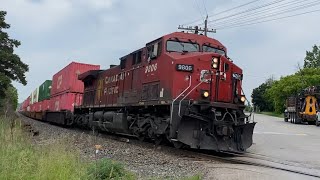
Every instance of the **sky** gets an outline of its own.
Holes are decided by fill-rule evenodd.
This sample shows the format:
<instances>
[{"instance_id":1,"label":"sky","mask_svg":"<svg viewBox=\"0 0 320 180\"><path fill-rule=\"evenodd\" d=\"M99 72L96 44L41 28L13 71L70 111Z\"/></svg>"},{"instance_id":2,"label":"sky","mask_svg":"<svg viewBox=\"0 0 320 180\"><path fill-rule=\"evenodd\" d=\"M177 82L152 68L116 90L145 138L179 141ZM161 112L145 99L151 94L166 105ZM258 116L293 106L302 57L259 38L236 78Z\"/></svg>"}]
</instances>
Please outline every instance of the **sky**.
<instances>
[{"instance_id":1,"label":"sky","mask_svg":"<svg viewBox=\"0 0 320 180\"><path fill-rule=\"evenodd\" d=\"M20 103L27 98L34 89L46 80L51 78L57 72L72 61L77 61L94 64L99 64L104 70L111 64L119 64L119 58L137 49L143 47L146 43L172 32L178 31L177 26L203 17L206 12L210 15L253 1L251 0L199 0L113 0L0 0L0 10L7 10L6 22L12 25L8 32L11 38L20 40L22 45L15 50L23 62L29 64L30 70L26 75L28 84L24 86L15 82L15 86L18 90ZM218 29L217 33L208 35L224 44L228 50L228 56L239 66L243 69L244 75L243 87L247 97L251 96L252 89L258 86L271 76L277 79L283 76L294 73L297 69L298 62L302 65L307 50L311 50L314 44L320 45L320 22L319 24L320 12L254 25L228 29ZM242 11L251 7L267 3L274 0L261 0L250 6L239 8L222 14L208 17L212 20L238 12ZM311 7L313 9L320 9L319 5ZM214 29L214 24L209 25Z\"/></svg>"}]
</instances>

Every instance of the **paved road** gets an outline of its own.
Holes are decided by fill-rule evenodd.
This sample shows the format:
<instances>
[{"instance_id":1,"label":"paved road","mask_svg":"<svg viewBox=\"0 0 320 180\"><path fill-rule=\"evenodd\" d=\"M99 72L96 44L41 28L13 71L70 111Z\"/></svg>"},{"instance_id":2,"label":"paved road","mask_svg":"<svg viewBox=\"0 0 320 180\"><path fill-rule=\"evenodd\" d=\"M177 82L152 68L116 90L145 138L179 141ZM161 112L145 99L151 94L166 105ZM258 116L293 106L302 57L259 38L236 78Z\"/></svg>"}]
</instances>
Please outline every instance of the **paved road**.
<instances>
[{"instance_id":1,"label":"paved road","mask_svg":"<svg viewBox=\"0 0 320 180\"><path fill-rule=\"evenodd\" d=\"M320 128L313 125L292 124L288 122L284 122L282 118L273 117L259 114L255 114L255 120L257 123L254 132L254 145L247 152L263 155L277 159L277 160L294 162L302 166L318 169L320 170Z\"/></svg>"},{"instance_id":2,"label":"paved road","mask_svg":"<svg viewBox=\"0 0 320 180\"><path fill-rule=\"evenodd\" d=\"M292 124L288 122L284 122L282 118L278 118L259 114L255 114L255 121L257 122L253 137L254 143L252 147L248 149L248 154L259 158L256 162L265 164L295 171L305 172L316 175L320 175L320 127L316 127L315 125L300 125ZM262 167L234 164L208 164L206 167L211 169L204 179L221 179L225 180L232 179L248 180L249 179L293 180L308 179L312 180L317 178L281 170ZM248 160L245 157L237 157L237 159L241 159ZM260 160L265 158L266 161ZM271 163L273 162L278 162L275 164Z\"/></svg>"}]
</instances>

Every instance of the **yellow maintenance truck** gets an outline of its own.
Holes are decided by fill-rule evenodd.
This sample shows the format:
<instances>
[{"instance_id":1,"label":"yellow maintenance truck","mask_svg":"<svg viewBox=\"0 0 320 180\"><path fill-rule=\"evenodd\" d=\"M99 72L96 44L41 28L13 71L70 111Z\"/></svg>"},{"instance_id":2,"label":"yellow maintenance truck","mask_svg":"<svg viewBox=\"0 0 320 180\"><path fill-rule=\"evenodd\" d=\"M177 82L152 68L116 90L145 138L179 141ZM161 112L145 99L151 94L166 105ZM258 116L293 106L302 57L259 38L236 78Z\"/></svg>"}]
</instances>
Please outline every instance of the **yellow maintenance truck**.
<instances>
[{"instance_id":1,"label":"yellow maintenance truck","mask_svg":"<svg viewBox=\"0 0 320 180\"><path fill-rule=\"evenodd\" d=\"M319 112L320 92L320 87L312 86L301 91L298 95L294 96L288 97L286 101L286 107L284 115L284 119L286 123L287 122L290 121L291 123L298 124L305 122L309 124L315 124L318 126L320 125L319 122L317 114L318 110Z\"/></svg>"}]
</instances>

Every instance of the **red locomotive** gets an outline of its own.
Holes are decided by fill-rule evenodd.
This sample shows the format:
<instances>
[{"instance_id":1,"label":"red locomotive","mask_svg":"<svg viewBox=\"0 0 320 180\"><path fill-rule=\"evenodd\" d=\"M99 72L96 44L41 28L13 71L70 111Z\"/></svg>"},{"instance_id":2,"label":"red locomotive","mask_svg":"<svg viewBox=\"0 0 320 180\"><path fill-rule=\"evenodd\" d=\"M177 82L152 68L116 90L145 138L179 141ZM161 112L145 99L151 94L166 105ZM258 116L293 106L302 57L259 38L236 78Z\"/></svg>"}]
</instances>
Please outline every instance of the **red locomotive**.
<instances>
[{"instance_id":1,"label":"red locomotive","mask_svg":"<svg viewBox=\"0 0 320 180\"><path fill-rule=\"evenodd\" d=\"M243 77L242 70L228 58L226 49L219 41L202 35L180 32L176 32L164 36L146 44L146 46L120 58L120 65L111 65L109 70L100 70L94 68L79 75L78 79L84 83L84 91L81 97L82 105L78 103L77 97L74 98L73 107L68 109L60 109L43 112L43 120L70 125L75 124L99 130L136 136L140 139L151 139L158 143L166 139L178 147L187 146L191 148L224 151L243 152L252 145L252 136L255 123L250 121L243 111L245 98L242 94L242 81ZM56 83L54 78L52 85Z\"/></svg>"}]
</instances>

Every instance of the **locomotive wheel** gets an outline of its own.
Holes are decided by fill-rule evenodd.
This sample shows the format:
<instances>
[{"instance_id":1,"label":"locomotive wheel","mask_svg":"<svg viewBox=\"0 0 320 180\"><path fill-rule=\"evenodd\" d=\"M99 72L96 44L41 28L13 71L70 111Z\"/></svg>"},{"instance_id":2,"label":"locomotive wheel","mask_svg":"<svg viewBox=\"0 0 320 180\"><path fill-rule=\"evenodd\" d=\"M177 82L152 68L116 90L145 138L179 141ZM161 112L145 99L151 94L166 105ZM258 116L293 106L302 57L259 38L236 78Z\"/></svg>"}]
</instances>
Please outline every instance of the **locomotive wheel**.
<instances>
[{"instance_id":1,"label":"locomotive wheel","mask_svg":"<svg viewBox=\"0 0 320 180\"><path fill-rule=\"evenodd\" d=\"M163 140L163 137L161 136L159 136L155 138L154 141L155 145L157 146L161 144Z\"/></svg>"},{"instance_id":2,"label":"locomotive wheel","mask_svg":"<svg viewBox=\"0 0 320 180\"><path fill-rule=\"evenodd\" d=\"M143 142L144 140L145 142L145 138L146 139L144 134L139 134L137 137L139 141Z\"/></svg>"},{"instance_id":3,"label":"locomotive wheel","mask_svg":"<svg viewBox=\"0 0 320 180\"><path fill-rule=\"evenodd\" d=\"M178 141L172 141L172 145L173 144L175 148L180 149L182 148L184 144Z\"/></svg>"}]
</instances>

